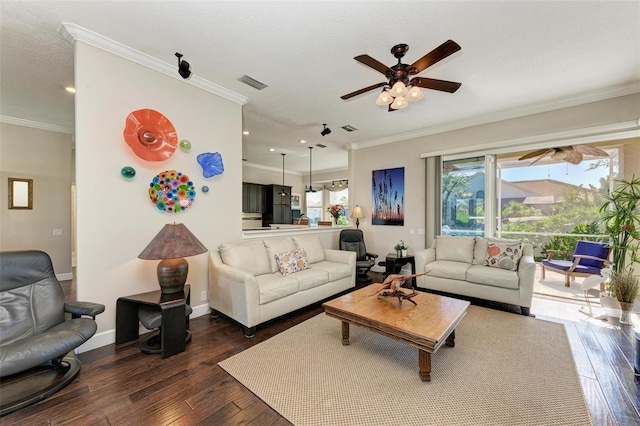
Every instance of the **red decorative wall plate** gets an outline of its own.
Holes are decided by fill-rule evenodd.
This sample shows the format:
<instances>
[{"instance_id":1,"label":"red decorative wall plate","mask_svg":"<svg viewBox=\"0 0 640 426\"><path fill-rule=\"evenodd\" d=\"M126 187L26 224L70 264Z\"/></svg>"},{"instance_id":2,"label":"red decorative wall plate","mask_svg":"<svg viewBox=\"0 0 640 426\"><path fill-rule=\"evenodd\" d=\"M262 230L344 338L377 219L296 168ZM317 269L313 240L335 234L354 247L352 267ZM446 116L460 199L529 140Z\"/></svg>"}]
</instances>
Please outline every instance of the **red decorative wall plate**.
<instances>
[{"instance_id":1,"label":"red decorative wall plate","mask_svg":"<svg viewBox=\"0 0 640 426\"><path fill-rule=\"evenodd\" d=\"M164 161L171 157L175 151L178 143L178 138L175 129L169 119L157 111L150 109L143 109L134 111L127 116L125 128L123 134L125 141L138 157L148 161Z\"/></svg>"}]
</instances>

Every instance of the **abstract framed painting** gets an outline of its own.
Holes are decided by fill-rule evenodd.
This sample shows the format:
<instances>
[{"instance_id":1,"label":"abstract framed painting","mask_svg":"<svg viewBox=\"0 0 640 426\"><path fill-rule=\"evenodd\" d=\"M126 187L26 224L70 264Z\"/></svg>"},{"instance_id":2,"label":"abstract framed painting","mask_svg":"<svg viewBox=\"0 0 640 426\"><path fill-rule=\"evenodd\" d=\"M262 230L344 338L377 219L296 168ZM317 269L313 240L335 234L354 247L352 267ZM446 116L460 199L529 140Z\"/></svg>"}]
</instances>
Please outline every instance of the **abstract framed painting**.
<instances>
[{"instance_id":1,"label":"abstract framed painting","mask_svg":"<svg viewBox=\"0 0 640 426\"><path fill-rule=\"evenodd\" d=\"M387 225L404 226L404 209L405 205L404 182L404 167L395 168L372 171L372 225Z\"/></svg>"}]
</instances>

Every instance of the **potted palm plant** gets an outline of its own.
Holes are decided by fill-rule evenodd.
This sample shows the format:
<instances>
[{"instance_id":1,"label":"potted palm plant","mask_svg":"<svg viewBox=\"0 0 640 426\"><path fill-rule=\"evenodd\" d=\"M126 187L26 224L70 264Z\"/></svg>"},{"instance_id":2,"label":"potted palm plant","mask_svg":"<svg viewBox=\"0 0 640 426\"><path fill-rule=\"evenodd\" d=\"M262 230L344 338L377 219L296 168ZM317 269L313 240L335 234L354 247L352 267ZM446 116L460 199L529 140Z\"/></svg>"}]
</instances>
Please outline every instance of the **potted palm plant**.
<instances>
[{"instance_id":1,"label":"potted palm plant","mask_svg":"<svg viewBox=\"0 0 640 426\"><path fill-rule=\"evenodd\" d=\"M600 207L601 220L609 237L612 250L612 271L609 286L611 292L620 303L621 311L621 323L629 323L629 312L633 307L640 283L637 276L634 276L634 263L640 262L638 254L640 250L640 179L634 175L630 181L624 180L616 180L616 189L607 197L605 203Z\"/></svg>"}]
</instances>

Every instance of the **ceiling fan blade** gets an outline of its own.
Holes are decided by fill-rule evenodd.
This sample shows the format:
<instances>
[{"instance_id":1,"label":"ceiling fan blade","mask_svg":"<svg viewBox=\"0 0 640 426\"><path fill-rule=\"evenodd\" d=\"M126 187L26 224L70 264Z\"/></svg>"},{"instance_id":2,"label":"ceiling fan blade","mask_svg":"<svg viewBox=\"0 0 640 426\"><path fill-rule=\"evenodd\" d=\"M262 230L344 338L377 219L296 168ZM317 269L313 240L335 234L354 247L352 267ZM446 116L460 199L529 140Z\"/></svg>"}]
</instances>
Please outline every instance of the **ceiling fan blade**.
<instances>
[{"instance_id":1,"label":"ceiling fan blade","mask_svg":"<svg viewBox=\"0 0 640 426\"><path fill-rule=\"evenodd\" d=\"M447 92L452 93L456 92L461 85L461 83L442 80L426 78L416 77L411 80L411 85L418 86L424 88Z\"/></svg>"},{"instance_id":2,"label":"ceiling fan blade","mask_svg":"<svg viewBox=\"0 0 640 426\"><path fill-rule=\"evenodd\" d=\"M526 154L518 159L519 161L528 159L542 155L546 154L553 150L549 149L545 148L546 149L541 149L530 152Z\"/></svg>"},{"instance_id":3,"label":"ceiling fan blade","mask_svg":"<svg viewBox=\"0 0 640 426\"><path fill-rule=\"evenodd\" d=\"M575 165L579 164L583 159L583 155L581 153L574 149L563 150L566 154L564 161L568 162Z\"/></svg>"},{"instance_id":4,"label":"ceiling fan blade","mask_svg":"<svg viewBox=\"0 0 640 426\"><path fill-rule=\"evenodd\" d=\"M377 88L382 87L388 84L387 82L381 82L361 89L342 96L341 95L341 99L346 100L361 94Z\"/></svg>"},{"instance_id":5,"label":"ceiling fan blade","mask_svg":"<svg viewBox=\"0 0 640 426\"><path fill-rule=\"evenodd\" d=\"M609 155L608 153L598 148L587 145L578 144L573 146L573 149L582 154L590 155L593 156L608 157Z\"/></svg>"},{"instance_id":6,"label":"ceiling fan blade","mask_svg":"<svg viewBox=\"0 0 640 426\"><path fill-rule=\"evenodd\" d=\"M354 57L354 59L371 68L378 71L383 74L388 75L389 73L393 75L394 71L391 68L373 58L365 54Z\"/></svg>"},{"instance_id":7,"label":"ceiling fan blade","mask_svg":"<svg viewBox=\"0 0 640 426\"><path fill-rule=\"evenodd\" d=\"M540 155L535 160L528 164L529 166L533 165L551 154L551 153L555 152L552 150L547 150L547 151Z\"/></svg>"},{"instance_id":8,"label":"ceiling fan blade","mask_svg":"<svg viewBox=\"0 0 640 426\"><path fill-rule=\"evenodd\" d=\"M460 50L461 48L457 43L451 40L448 40L412 64L411 67L415 67L417 70L416 74L421 72L432 65L444 59L454 53Z\"/></svg>"}]
</instances>

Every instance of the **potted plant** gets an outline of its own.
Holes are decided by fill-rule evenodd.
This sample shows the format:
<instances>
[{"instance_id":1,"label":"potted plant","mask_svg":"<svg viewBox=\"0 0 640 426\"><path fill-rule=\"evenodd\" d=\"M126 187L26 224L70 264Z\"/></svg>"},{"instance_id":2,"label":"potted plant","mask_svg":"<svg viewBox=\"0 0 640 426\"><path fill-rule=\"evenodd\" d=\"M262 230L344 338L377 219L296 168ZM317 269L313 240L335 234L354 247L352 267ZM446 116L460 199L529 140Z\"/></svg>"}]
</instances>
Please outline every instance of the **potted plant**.
<instances>
[{"instance_id":1,"label":"potted plant","mask_svg":"<svg viewBox=\"0 0 640 426\"><path fill-rule=\"evenodd\" d=\"M617 185L600 209L602 215L601 220L605 227L605 232L609 237L612 250L612 270L609 284L610 292L619 301L622 311L621 316L628 321L629 313L637 296L640 283L637 276L633 275L634 270L633 265L640 261L638 254L640 250L640 179L633 176L631 180L616 180Z\"/></svg>"},{"instance_id":2,"label":"potted plant","mask_svg":"<svg viewBox=\"0 0 640 426\"><path fill-rule=\"evenodd\" d=\"M407 251L408 247L403 240L401 240L393 247L395 248L397 257L406 257L407 255Z\"/></svg>"}]
</instances>

